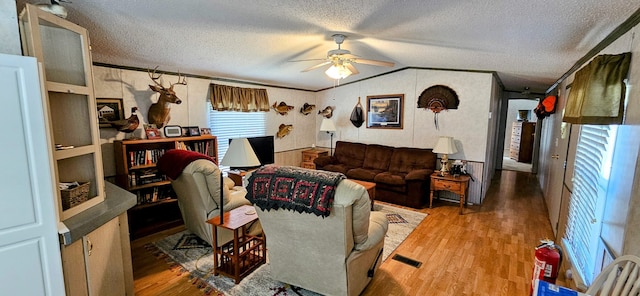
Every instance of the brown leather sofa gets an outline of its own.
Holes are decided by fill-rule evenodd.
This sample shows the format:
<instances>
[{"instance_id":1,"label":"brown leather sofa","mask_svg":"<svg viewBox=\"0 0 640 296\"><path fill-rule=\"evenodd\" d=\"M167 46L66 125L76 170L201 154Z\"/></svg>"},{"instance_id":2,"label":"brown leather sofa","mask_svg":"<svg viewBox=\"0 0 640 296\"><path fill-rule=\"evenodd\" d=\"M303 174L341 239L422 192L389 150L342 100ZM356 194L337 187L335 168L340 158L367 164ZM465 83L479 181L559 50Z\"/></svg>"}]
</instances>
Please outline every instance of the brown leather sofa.
<instances>
[{"instance_id":1,"label":"brown leather sofa","mask_svg":"<svg viewBox=\"0 0 640 296\"><path fill-rule=\"evenodd\" d=\"M373 144L356 143L343 141L337 141L333 156L321 156L314 160L317 169L344 173L348 178L376 183L376 200L417 208L423 208L428 202L430 186L430 176L436 169L437 155L430 149L395 147Z\"/></svg>"}]
</instances>

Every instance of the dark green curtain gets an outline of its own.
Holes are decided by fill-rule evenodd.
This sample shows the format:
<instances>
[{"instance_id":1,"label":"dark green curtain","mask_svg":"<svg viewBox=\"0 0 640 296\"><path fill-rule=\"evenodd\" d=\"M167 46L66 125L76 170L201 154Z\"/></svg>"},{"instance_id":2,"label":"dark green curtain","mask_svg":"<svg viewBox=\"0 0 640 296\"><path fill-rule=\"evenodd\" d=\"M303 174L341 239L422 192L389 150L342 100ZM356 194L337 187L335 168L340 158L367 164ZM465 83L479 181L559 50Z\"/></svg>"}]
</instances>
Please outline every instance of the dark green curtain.
<instances>
[{"instance_id":1,"label":"dark green curtain","mask_svg":"<svg viewBox=\"0 0 640 296\"><path fill-rule=\"evenodd\" d=\"M596 124L600 125L615 124L621 124L623 120L624 110L624 102L626 89L623 81L627 76L630 64L631 57L631 53L627 52L619 55L600 55L596 57L586 66L576 72L569 96L567 99L563 121L575 124Z\"/></svg>"}]
</instances>

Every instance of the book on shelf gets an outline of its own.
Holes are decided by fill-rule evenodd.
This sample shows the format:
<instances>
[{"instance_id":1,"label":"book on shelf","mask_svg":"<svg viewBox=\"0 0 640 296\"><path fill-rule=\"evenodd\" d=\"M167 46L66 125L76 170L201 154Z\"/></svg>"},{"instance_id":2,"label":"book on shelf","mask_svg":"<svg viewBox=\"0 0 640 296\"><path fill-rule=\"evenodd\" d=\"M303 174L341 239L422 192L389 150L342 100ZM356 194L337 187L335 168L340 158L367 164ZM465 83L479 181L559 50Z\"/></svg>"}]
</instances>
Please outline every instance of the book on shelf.
<instances>
[{"instance_id":1,"label":"book on shelf","mask_svg":"<svg viewBox=\"0 0 640 296\"><path fill-rule=\"evenodd\" d=\"M154 187L152 188L148 188L136 191L137 200L137 204L141 205L142 204L148 204L160 201L174 197L175 195L170 187Z\"/></svg>"},{"instance_id":2,"label":"book on shelf","mask_svg":"<svg viewBox=\"0 0 640 296\"><path fill-rule=\"evenodd\" d=\"M164 149L149 149L147 150L143 150L129 151L129 163L130 167L144 165L151 165L157 163L158 159L167 151Z\"/></svg>"}]
</instances>

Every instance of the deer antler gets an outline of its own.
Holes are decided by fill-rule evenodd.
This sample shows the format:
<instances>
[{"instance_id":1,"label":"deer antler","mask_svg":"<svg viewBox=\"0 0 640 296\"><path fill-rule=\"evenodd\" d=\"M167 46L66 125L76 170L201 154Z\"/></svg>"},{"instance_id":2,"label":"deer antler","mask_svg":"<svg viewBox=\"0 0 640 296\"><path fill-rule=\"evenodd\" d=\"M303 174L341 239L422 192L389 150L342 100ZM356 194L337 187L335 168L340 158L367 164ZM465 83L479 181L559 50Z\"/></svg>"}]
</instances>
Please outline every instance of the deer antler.
<instances>
[{"instance_id":1,"label":"deer antler","mask_svg":"<svg viewBox=\"0 0 640 296\"><path fill-rule=\"evenodd\" d=\"M148 68L148 72L149 76L154 83L163 89L165 89L163 85L159 83L158 84L158 79L164 74L160 74L156 77L155 78L156 71L158 67L157 65L154 69L153 73L150 72Z\"/></svg>"},{"instance_id":2,"label":"deer antler","mask_svg":"<svg viewBox=\"0 0 640 296\"><path fill-rule=\"evenodd\" d=\"M187 85L186 76L182 76L181 75L179 71L178 74L178 81L175 83L171 84L171 87L176 84ZM181 77L182 77L182 81L181 82Z\"/></svg>"}]
</instances>

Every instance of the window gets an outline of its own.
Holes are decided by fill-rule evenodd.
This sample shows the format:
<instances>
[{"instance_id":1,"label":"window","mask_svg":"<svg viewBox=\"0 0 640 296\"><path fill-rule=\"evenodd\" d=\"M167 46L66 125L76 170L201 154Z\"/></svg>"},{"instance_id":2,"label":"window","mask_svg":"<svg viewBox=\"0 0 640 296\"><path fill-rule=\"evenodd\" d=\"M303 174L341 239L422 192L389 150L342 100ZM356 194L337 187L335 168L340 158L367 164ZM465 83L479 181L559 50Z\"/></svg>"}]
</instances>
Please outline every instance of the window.
<instances>
[{"instance_id":1,"label":"window","mask_svg":"<svg viewBox=\"0 0 640 296\"><path fill-rule=\"evenodd\" d=\"M213 135L217 136L218 144L218 149L219 159L222 160L229 146L229 139L244 137L266 136L266 112L248 112L226 111L218 111L212 110L210 102L207 103L209 118L209 126ZM221 165L221 169L226 172L229 168Z\"/></svg>"},{"instance_id":2,"label":"window","mask_svg":"<svg viewBox=\"0 0 640 296\"><path fill-rule=\"evenodd\" d=\"M564 240L567 250L565 250L579 274L588 286L591 282L596 272L597 251L600 238L604 206L611 168L613 149L617 127L613 125L581 125L576 149L574 173L572 178L573 188L569 204L569 212Z\"/></svg>"}]
</instances>

